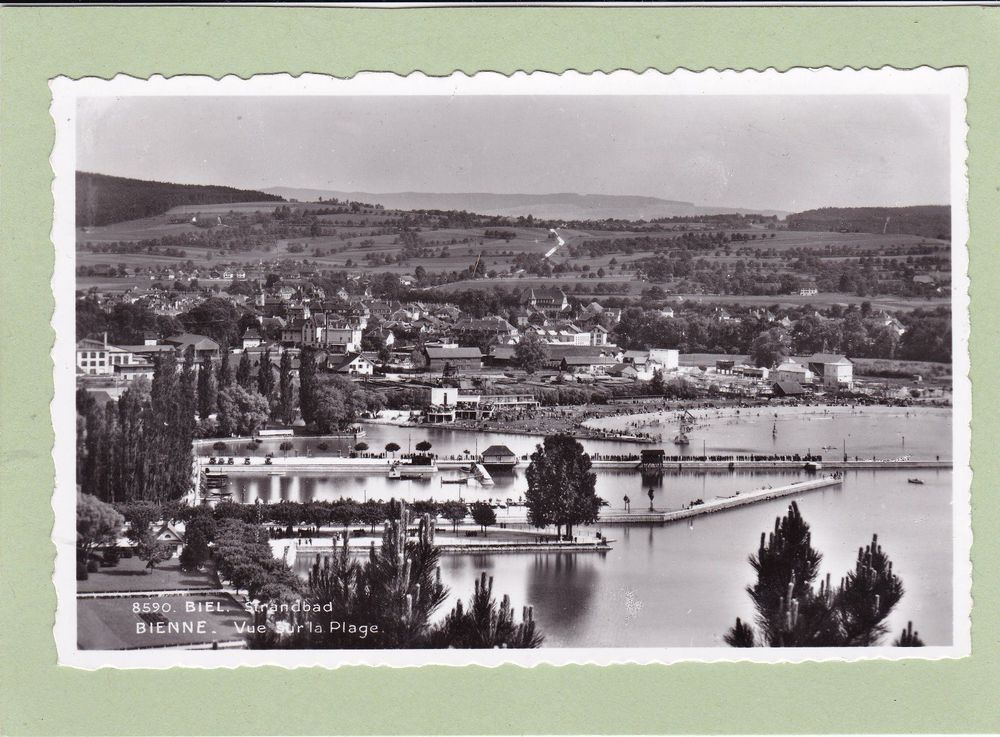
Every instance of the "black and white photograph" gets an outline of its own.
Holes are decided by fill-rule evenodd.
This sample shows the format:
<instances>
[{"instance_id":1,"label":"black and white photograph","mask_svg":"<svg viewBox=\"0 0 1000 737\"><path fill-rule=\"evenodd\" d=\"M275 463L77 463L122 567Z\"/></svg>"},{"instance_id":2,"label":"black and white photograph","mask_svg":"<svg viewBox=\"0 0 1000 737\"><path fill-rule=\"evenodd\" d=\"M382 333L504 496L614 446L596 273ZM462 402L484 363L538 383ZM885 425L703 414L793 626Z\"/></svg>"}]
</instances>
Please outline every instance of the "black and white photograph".
<instances>
[{"instance_id":1,"label":"black and white photograph","mask_svg":"<svg viewBox=\"0 0 1000 737\"><path fill-rule=\"evenodd\" d=\"M964 71L885 69L690 73L409 75L116 78L53 81L55 294L56 638L62 663L89 668L256 665L584 663L961 657L968 654L970 597L968 303Z\"/></svg>"}]
</instances>

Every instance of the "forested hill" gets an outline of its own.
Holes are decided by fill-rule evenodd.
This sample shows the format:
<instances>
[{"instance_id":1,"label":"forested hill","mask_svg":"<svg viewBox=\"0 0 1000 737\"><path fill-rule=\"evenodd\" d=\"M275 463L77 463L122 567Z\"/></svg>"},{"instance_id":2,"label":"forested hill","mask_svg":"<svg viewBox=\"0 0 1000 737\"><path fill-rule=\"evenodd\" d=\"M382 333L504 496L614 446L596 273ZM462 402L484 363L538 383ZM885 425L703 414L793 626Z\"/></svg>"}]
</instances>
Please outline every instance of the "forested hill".
<instances>
[{"instance_id":1,"label":"forested hill","mask_svg":"<svg viewBox=\"0 0 1000 737\"><path fill-rule=\"evenodd\" d=\"M789 215L786 220L789 230L905 234L949 240L951 230L950 207L933 205L928 206L893 207L827 208L806 211Z\"/></svg>"},{"instance_id":2,"label":"forested hill","mask_svg":"<svg viewBox=\"0 0 1000 737\"><path fill-rule=\"evenodd\" d=\"M76 227L102 225L160 215L177 206L262 201L284 201L279 196L262 192L221 186L179 184L141 180L84 172L76 172Z\"/></svg>"}]
</instances>

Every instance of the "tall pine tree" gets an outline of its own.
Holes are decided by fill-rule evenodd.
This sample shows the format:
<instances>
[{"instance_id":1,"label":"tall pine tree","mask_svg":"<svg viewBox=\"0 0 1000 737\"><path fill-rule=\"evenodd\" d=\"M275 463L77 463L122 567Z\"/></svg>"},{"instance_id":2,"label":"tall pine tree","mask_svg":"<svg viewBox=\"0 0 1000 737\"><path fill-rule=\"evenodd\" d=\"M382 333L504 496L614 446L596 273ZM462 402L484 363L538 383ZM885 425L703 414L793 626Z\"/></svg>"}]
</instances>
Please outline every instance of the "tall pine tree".
<instances>
[{"instance_id":1,"label":"tall pine tree","mask_svg":"<svg viewBox=\"0 0 1000 737\"><path fill-rule=\"evenodd\" d=\"M739 618L725 636L726 642L735 647L769 646L776 647L852 647L877 645L887 631L886 620L903 596L903 582L892 572L892 563L874 535L870 545L859 549L855 569L841 579L839 586L832 585L829 574L815 587L822 555L811 546L810 529L793 501L786 516L776 520L771 534L762 533L758 552L749 558L757 576L756 583L746 588L756 610L757 630Z\"/></svg>"},{"instance_id":2,"label":"tall pine tree","mask_svg":"<svg viewBox=\"0 0 1000 737\"><path fill-rule=\"evenodd\" d=\"M223 349L218 374L217 387L219 391L232 385L233 381L233 374L230 362L230 354L228 349Z\"/></svg>"},{"instance_id":3,"label":"tall pine tree","mask_svg":"<svg viewBox=\"0 0 1000 737\"><path fill-rule=\"evenodd\" d=\"M244 350L237 368L236 375L236 383L247 391L256 391L256 387L253 379L251 362L248 353Z\"/></svg>"},{"instance_id":4,"label":"tall pine tree","mask_svg":"<svg viewBox=\"0 0 1000 737\"><path fill-rule=\"evenodd\" d=\"M205 359L198 368L198 416L204 420L216 411L217 386L214 374L214 363L209 359Z\"/></svg>"},{"instance_id":5,"label":"tall pine tree","mask_svg":"<svg viewBox=\"0 0 1000 737\"><path fill-rule=\"evenodd\" d=\"M314 424L316 405L315 399L317 386L316 379L316 366L315 349L311 347L304 347L300 356L300 378L299 399L300 409L303 421L308 425Z\"/></svg>"},{"instance_id":6,"label":"tall pine tree","mask_svg":"<svg viewBox=\"0 0 1000 737\"><path fill-rule=\"evenodd\" d=\"M279 368L279 411L281 421L290 426L294 419L295 410L294 401L294 386L292 374L292 366L291 353L287 349L282 352Z\"/></svg>"},{"instance_id":7,"label":"tall pine tree","mask_svg":"<svg viewBox=\"0 0 1000 737\"><path fill-rule=\"evenodd\" d=\"M262 355L257 377L257 392L266 398L270 398L274 389L274 381L273 370L270 358L270 349L268 346Z\"/></svg>"},{"instance_id":8,"label":"tall pine tree","mask_svg":"<svg viewBox=\"0 0 1000 737\"><path fill-rule=\"evenodd\" d=\"M173 498L173 472L174 466L171 462L175 448L172 441L176 420L178 392L178 377L176 357L172 351L157 354L154 364L154 373L151 389L149 413L149 425L150 431L146 441L149 475L147 491L149 500L159 503Z\"/></svg>"},{"instance_id":9,"label":"tall pine tree","mask_svg":"<svg viewBox=\"0 0 1000 737\"><path fill-rule=\"evenodd\" d=\"M131 501L149 498L147 494L148 461L147 456L149 449L146 439L149 430L144 423L144 408L148 403L148 393L143 386L134 383L121 396L118 402L118 432L114 445L114 460L116 489L114 499L118 501Z\"/></svg>"}]
</instances>

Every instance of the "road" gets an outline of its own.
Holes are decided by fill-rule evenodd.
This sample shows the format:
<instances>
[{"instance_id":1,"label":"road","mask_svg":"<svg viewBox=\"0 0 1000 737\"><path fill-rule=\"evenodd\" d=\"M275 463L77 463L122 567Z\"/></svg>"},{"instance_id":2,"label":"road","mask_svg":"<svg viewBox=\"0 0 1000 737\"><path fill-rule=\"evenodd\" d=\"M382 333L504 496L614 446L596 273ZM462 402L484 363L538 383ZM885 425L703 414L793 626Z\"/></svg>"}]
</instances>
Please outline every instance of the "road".
<instances>
[{"instance_id":1,"label":"road","mask_svg":"<svg viewBox=\"0 0 1000 737\"><path fill-rule=\"evenodd\" d=\"M544 258L548 259L554 255L558 249L566 244L566 242L558 233L557 229L553 229L555 228L549 230L556 236L557 241L557 245L548 250L544 255Z\"/></svg>"}]
</instances>

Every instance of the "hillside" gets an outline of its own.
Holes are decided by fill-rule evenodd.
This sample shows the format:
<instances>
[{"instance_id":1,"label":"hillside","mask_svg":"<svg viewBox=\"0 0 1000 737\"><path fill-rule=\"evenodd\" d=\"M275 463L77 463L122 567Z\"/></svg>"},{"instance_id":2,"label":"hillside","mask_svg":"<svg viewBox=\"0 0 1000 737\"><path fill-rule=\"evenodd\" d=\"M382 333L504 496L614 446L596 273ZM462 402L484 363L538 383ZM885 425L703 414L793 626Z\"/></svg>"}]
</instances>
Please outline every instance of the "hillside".
<instances>
[{"instance_id":1,"label":"hillside","mask_svg":"<svg viewBox=\"0 0 1000 737\"><path fill-rule=\"evenodd\" d=\"M733 207L707 207L688 202L641 196L563 193L547 194L445 193L413 192L376 193L281 187L265 189L269 193L305 202L332 198L343 201L357 201L381 205L387 209L406 210L451 210L472 212L484 215L514 217L531 215L540 219L573 221L614 219L631 220L650 220L655 218L678 217L733 213L786 214L778 211L757 211Z\"/></svg>"},{"instance_id":2,"label":"hillside","mask_svg":"<svg viewBox=\"0 0 1000 737\"><path fill-rule=\"evenodd\" d=\"M161 215L175 206L256 201L282 201L281 197L273 194L220 186L180 184L132 179L85 172L76 172L76 210L77 226L98 226Z\"/></svg>"},{"instance_id":3,"label":"hillside","mask_svg":"<svg viewBox=\"0 0 1000 737\"><path fill-rule=\"evenodd\" d=\"M786 221L788 228L792 230L875 233L915 235L949 241L951 224L949 206L928 206L896 207L831 208L811 210L789 215Z\"/></svg>"}]
</instances>

